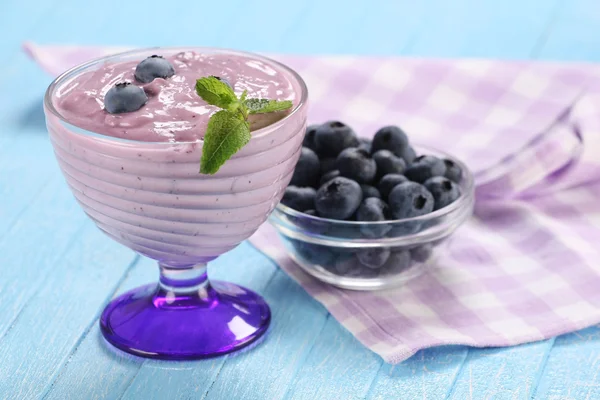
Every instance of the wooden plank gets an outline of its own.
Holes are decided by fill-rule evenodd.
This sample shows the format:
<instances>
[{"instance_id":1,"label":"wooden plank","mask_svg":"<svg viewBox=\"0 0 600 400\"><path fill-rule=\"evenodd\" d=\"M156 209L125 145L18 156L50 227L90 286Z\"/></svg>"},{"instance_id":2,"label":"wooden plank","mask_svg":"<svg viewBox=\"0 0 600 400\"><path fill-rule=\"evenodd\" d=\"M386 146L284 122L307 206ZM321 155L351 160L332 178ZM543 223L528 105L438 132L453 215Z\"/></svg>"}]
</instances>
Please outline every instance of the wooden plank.
<instances>
[{"instance_id":1,"label":"wooden plank","mask_svg":"<svg viewBox=\"0 0 600 400\"><path fill-rule=\"evenodd\" d=\"M381 358L366 348L333 318L329 316L322 332L318 333L318 338L302 365L295 375L294 380L289 387L286 398L291 399L318 399L322 400L337 399L364 399L374 378L383 363Z\"/></svg>"},{"instance_id":2,"label":"wooden plank","mask_svg":"<svg viewBox=\"0 0 600 400\"><path fill-rule=\"evenodd\" d=\"M600 61L600 38L597 32L600 21L600 8L597 0L569 0L562 2L556 13L555 19L536 52L536 56L543 59L562 60Z\"/></svg>"},{"instance_id":3,"label":"wooden plank","mask_svg":"<svg viewBox=\"0 0 600 400\"><path fill-rule=\"evenodd\" d=\"M430 12L425 16L421 31L406 52L413 55L440 57L482 57L505 58L529 58L532 50L553 16L559 0L535 1L508 0L502 1L457 0L450 2L443 0L429 2L428 8Z\"/></svg>"},{"instance_id":4,"label":"wooden plank","mask_svg":"<svg viewBox=\"0 0 600 400\"><path fill-rule=\"evenodd\" d=\"M31 204L40 196L49 194L44 189L56 190L59 186L64 189L63 180L53 160L47 160L53 156L46 139L30 140L16 139L9 148L22 156L13 158L8 156L9 151L7 148L0 150L0 169L3 175L0 185L0 198L2 198L2 205L0 209L0 238L7 234L16 223L30 207L42 207L46 205L38 200L36 204Z\"/></svg>"},{"instance_id":5,"label":"wooden plank","mask_svg":"<svg viewBox=\"0 0 600 400\"><path fill-rule=\"evenodd\" d=\"M508 348L497 348L470 350L463 368L457 376L449 398L458 400L475 399L509 399L513 400L530 399L537 385L537 381L544 367L548 353L552 347L553 339L546 341Z\"/></svg>"},{"instance_id":6,"label":"wooden plank","mask_svg":"<svg viewBox=\"0 0 600 400\"><path fill-rule=\"evenodd\" d=\"M380 400L397 399L430 399L434 400L446 398L467 356L467 349L461 346L448 346L424 350L417 353L411 358L397 365L384 364L373 382L366 399Z\"/></svg>"},{"instance_id":7,"label":"wooden plank","mask_svg":"<svg viewBox=\"0 0 600 400\"><path fill-rule=\"evenodd\" d=\"M288 390L289 385L316 341L320 339L319 334L322 330L326 320L327 312L298 285L279 269L263 294L271 307L273 314L272 327L265 340L257 347L246 353L241 353L227 359L217 378L208 392L206 399L281 399Z\"/></svg>"},{"instance_id":8,"label":"wooden plank","mask_svg":"<svg viewBox=\"0 0 600 400\"><path fill-rule=\"evenodd\" d=\"M64 251L68 248L83 225L86 221L81 211L76 211L77 207L71 195L61 184L61 187L49 186L45 188L37 199L4 236L0 243L0 252L3 256L2 271L2 280L0 280L0 304L2 304L2 318L0 318L0 346L2 337L20 314L24 307L42 286L46 283L49 276L62 276L65 266L61 261Z\"/></svg>"},{"instance_id":9,"label":"wooden plank","mask_svg":"<svg viewBox=\"0 0 600 400\"><path fill-rule=\"evenodd\" d=\"M533 398L541 400L591 400L600 398L600 328L596 326L577 332L561 336L557 338L548 359Z\"/></svg>"},{"instance_id":10,"label":"wooden plank","mask_svg":"<svg viewBox=\"0 0 600 400\"><path fill-rule=\"evenodd\" d=\"M50 400L60 400L72 398L99 399L105 399L109 400L119 398L131 383L143 363L144 359L116 350L104 340L100 332L98 321L96 318L92 323L90 332L83 332L79 344L71 350L69 356L57 372L51 384L47 385L45 399ZM124 278L116 292L121 293L157 279L157 271L156 264L151 260L142 257ZM95 311L96 315L110 299L107 298L103 304Z\"/></svg>"},{"instance_id":11,"label":"wooden plank","mask_svg":"<svg viewBox=\"0 0 600 400\"><path fill-rule=\"evenodd\" d=\"M317 1L313 0L304 6L303 12L296 16L293 22L285 32L285 42L280 45L287 52L307 54L342 53L355 53L354 42L359 37L362 30L362 20L373 8L366 2L357 2L349 3L343 0Z\"/></svg>"},{"instance_id":12,"label":"wooden plank","mask_svg":"<svg viewBox=\"0 0 600 400\"><path fill-rule=\"evenodd\" d=\"M46 387L65 361L72 348L77 345L83 332L88 331L97 317L100 307L119 285L121 277L135 259L133 252L118 245L107 238L94 226L90 222L79 235L66 254L60 258L57 265L45 279L33 296L26 298L26 306L21 309L0 343L0 375L11 378L2 382L2 392L15 399L34 398L44 393Z\"/></svg>"},{"instance_id":13,"label":"wooden plank","mask_svg":"<svg viewBox=\"0 0 600 400\"><path fill-rule=\"evenodd\" d=\"M367 12L362 15L360 21L355 26L356 34L345 44L344 53L354 54L393 55L402 54L409 47L423 27L423 22L427 14L431 12L431 1L395 0L370 5Z\"/></svg>"}]
</instances>

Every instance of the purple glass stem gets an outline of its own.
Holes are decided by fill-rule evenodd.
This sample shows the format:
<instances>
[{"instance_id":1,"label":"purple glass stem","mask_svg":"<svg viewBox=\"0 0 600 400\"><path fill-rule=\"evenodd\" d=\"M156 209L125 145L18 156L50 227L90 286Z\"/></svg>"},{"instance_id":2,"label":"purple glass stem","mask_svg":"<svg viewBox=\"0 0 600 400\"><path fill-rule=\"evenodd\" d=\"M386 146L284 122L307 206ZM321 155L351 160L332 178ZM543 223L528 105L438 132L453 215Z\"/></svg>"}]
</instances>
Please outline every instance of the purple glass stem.
<instances>
[{"instance_id":1,"label":"purple glass stem","mask_svg":"<svg viewBox=\"0 0 600 400\"><path fill-rule=\"evenodd\" d=\"M158 285L153 284L134 289L114 299L105 309L100 320L101 331L106 339L119 349L139 356L162 359L193 359L206 358L228 353L249 345L265 333L270 323L270 310L265 301L255 293L240 286L224 282L209 282L205 263L186 267L173 267L160 263L160 279Z\"/></svg>"}]
</instances>

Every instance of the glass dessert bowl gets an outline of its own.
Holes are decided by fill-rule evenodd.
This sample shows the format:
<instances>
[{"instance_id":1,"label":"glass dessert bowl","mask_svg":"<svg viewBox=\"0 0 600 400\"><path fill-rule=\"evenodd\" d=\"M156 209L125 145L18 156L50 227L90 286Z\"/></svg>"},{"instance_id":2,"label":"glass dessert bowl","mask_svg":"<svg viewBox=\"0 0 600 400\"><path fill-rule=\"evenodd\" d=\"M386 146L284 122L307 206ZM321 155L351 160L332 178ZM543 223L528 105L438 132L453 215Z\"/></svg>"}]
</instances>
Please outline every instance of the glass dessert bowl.
<instances>
[{"instance_id":1,"label":"glass dessert bowl","mask_svg":"<svg viewBox=\"0 0 600 400\"><path fill-rule=\"evenodd\" d=\"M400 285L421 274L434 263L437 256L442 251L453 232L472 215L475 200L473 176L463 162L439 150L421 146L416 146L419 152L450 160L460 167L462 175L459 185L461 193L460 197L450 205L422 216L404 219L373 222L351 221L328 219L303 213L279 203L269 219L270 223L276 228L291 257L299 267L309 274L322 281L344 289L361 290L375 290L388 288Z\"/></svg>"},{"instance_id":2,"label":"glass dessert bowl","mask_svg":"<svg viewBox=\"0 0 600 400\"><path fill-rule=\"evenodd\" d=\"M301 78L288 67L258 55L210 48L160 48L138 50L107 57L78 66L62 74L48 88L44 102L48 130L60 168L72 192L83 209L102 231L116 241L147 257L157 261L160 269L160 282L132 290L114 299L103 312L99 323L104 337L117 348L140 356L165 359L191 359L209 357L234 351L251 343L264 334L270 323L270 308L259 295L245 288L227 282L210 282L206 272L207 264L249 237L267 218L279 201L291 177L300 152L306 124L307 89ZM166 142L132 140L111 136L82 126L81 121L70 117L57 106L57 96L82 74L98 72L108 64L138 61L153 54L172 56L190 51L200 54L249 58L269 67L283 76L297 94L292 109L281 119L254 131L248 144L227 161L215 175L199 174L199 162L202 152L203 140Z\"/></svg>"}]
</instances>

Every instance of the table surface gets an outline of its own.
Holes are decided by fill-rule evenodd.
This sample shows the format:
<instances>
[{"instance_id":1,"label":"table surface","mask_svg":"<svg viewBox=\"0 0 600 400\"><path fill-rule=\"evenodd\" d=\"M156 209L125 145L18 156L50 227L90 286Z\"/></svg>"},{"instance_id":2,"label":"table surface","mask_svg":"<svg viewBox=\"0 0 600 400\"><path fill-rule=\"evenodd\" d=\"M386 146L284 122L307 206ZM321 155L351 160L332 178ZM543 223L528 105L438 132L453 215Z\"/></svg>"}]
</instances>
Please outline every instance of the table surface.
<instances>
[{"instance_id":1,"label":"table surface","mask_svg":"<svg viewBox=\"0 0 600 400\"><path fill-rule=\"evenodd\" d=\"M600 399L600 329L594 327L546 341L506 349L438 348L420 352L402 364L391 366L366 349L270 260L246 243L213 263L211 273L245 285L263 294L273 308L273 324L267 340L251 350L206 361L172 363L144 360L115 352L102 342L97 320L104 305L116 294L157 278L156 266L103 236L79 209L60 175L45 130L41 99L49 80L19 49L25 39L47 44L170 45L210 45L273 53L410 55L444 57L478 57L598 61L600 57L600 5L597 0L380 0L212 1L154 1L2 0L0 19L0 201L0 398L7 399L338 399Z\"/></svg>"}]
</instances>

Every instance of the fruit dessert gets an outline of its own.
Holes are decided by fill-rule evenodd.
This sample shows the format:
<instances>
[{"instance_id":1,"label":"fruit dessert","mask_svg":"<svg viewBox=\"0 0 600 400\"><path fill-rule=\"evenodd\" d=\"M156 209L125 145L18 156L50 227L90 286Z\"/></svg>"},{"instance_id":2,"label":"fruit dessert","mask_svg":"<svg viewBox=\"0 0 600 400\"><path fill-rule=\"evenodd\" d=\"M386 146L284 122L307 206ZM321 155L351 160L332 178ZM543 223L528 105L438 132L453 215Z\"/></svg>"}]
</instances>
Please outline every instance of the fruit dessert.
<instances>
[{"instance_id":1,"label":"fruit dessert","mask_svg":"<svg viewBox=\"0 0 600 400\"><path fill-rule=\"evenodd\" d=\"M57 112L71 124L102 136L83 135L59 124L49 124L52 141L67 180L84 209L104 231L116 240L143 254L171 264L183 265L209 261L234 247L251 234L267 217L288 181L299 152L304 120L295 117L282 127L275 123L288 114L300 90L289 75L264 61L248 57L217 53L208 55L186 51L163 57L155 55L139 60L102 64L99 68L81 73L58 87L53 99ZM254 128L268 122L267 132Z\"/></svg>"},{"instance_id":2,"label":"fruit dessert","mask_svg":"<svg viewBox=\"0 0 600 400\"><path fill-rule=\"evenodd\" d=\"M358 137L351 127L339 121L332 121L319 125L312 125L307 128L300 157L290 184L286 189L281 203L297 211L320 219L310 218L303 222L309 234L329 234L350 239L383 239L414 234L422 228L422 223L412 218L426 215L449 206L461 196L461 183L463 172L460 166L451 160L439 158L434 155L418 155L410 143L407 134L398 126L385 126L377 131L372 140ZM353 250L292 240L295 250L306 260L318 265L334 274L352 277L377 277L394 274L413 265L427 261L431 252L431 244L416 246L387 247L383 246ZM331 220L363 222L339 228L342 224L328 223L322 219Z\"/></svg>"},{"instance_id":3,"label":"fruit dessert","mask_svg":"<svg viewBox=\"0 0 600 400\"><path fill-rule=\"evenodd\" d=\"M58 162L69 186L83 209L108 236L141 254L156 260L160 269L160 283L137 288L114 299L103 312L100 323L105 338L120 349L146 357L173 359L203 358L234 351L254 341L266 331L270 320L269 308L262 298L248 289L229 283L208 281L207 264L249 237L266 219L278 203L291 178L300 153L306 125L307 89L301 78L288 67L258 55L215 49L164 49L132 51L83 64L61 75L48 89L44 103L48 129Z\"/></svg>"}]
</instances>

